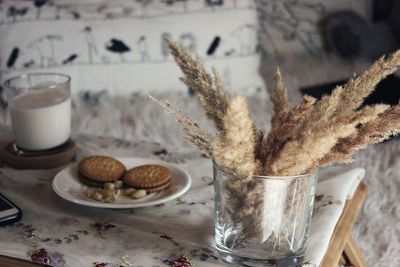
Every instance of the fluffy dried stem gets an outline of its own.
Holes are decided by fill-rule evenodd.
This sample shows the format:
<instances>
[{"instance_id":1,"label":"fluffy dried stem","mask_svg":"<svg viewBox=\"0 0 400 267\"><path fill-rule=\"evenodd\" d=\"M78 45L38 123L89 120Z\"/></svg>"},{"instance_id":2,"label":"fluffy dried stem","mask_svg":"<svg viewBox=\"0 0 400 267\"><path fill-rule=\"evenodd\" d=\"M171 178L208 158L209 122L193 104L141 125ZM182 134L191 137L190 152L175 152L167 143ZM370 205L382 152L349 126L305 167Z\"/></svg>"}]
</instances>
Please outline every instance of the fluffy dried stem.
<instances>
[{"instance_id":1,"label":"fluffy dried stem","mask_svg":"<svg viewBox=\"0 0 400 267\"><path fill-rule=\"evenodd\" d=\"M189 52L184 50L178 45L167 38L165 40L168 44L171 52L174 58L184 75L184 77L180 78L183 83L194 89L198 98L199 102L205 111L207 118L213 121L218 133L223 135L223 125L222 120L226 113L226 109L228 105L229 99L226 91L222 84L221 80L215 69L213 69L214 75L214 79L205 69L204 65L199 56L192 58Z\"/></svg>"},{"instance_id":2,"label":"fluffy dried stem","mask_svg":"<svg viewBox=\"0 0 400 267\"><path fill-rule=\"evenodd\" d=\"M378 60L367 70L358 77L354 79L350 79L345 85L337 87L330 96L325 96L319 101L315 105L310 115L303 123L298 130L296 137L293 141L288 142L282 149L278 158L272 163L270 168L271 174L288 175L298 174L315 169L318 165L327 163L337 159L347 160L352 156L340 154L336 155L336 150L330 150L341 140L359 134L359 129L355 128L360 124L364 124L374 120L386 107L380 105L370 108L365 108L357 111L365 98L372 92L379 81L396 71L400 64L400 50L387 57L382 57ZM348 151L354 151L349 148Z\"/></svg>"},{"instance_id":3,"label":"fluffy dried stem","mask_svg":"<svg viewBox=\"0 0 400 267\"><path fill-rule=\"evenodd\" d=\"M274 75L275 85L274 94L270 96L270 99L273 104L274 115L273 116L271 120L271 122L272 128L276 127L282 119L284 115L288 112L289 108L289 104L287 96L287 91L283 86L282 77L279 69L278 67Z\"/></svg>"},{"instance_id":4,"label":"fluffy dried stem","mask_svg":"<svg viewBox=\"0 0 400 267\"><path fill-rule=\"evenodd\" d=\"M254 180L253 175L259 167L255 158L255 147L254 124L250 117L245 98L237 95L228 103L227 114L223 119L223 123L225 135L216 140L212 143L214 159L221 165L239 175L231 176L224 183L223 187L227 198L227 204L230 208L232 212L231 216L234 222L243 224L242 236L248 238L256 235L261 231L260 227L262 204L263 200L262 195L264 191L262 184Z\"/></svg>"},{"instance_id":5,"label":"fluffy dried stem","mask_svg":"<svg viewBox=\"0 0 400 267\"><path fill-rule=\"evenodd\" d=\"M319 162L327 155L331 153L331 149L333 148L340 138L344 138L356 134L358 125L375 119L381 113L385 111L388 107L387 105L376 105L371 107L366 107L357 112L353 112L353 115L340 121L334 120L330 121L330 123L322 124L320 129L311 136L295 139L287 143L285 147L281 149L281 154L276 161L272 163L269 172L275 175L284 175L301 174L307 172L313 172L315 168L319 166Z\"/></svg>"},{"instance_id":6,"label":"fluffy dried stem","mask_svg":"<svg viewBox=\"0 0 400 267\"><path fill-rule=\"evenodd\" d=\"M316 103L315 107L308 120L302 126L299 135L304 136L309 135L318 130L321 124L339 115L339 121L343 118L347 117L361 105L363 101L375 88L380 81L397 70L400 64L400 49L387 57L383 56L372 65L369 69L365 71L358 77L354 79L350 79L345 85L337 87L330 96L324 96L321 100Z\"/></svg>"},{"instance_id":7,"label":"fluffy dried stem","mask_svg":"<svg viewBox=\"0 0 400 267\"><path fill-rule=\"evenodd\" d=\"M263 147L265 140L264 142L265 134L265 129L261 129L259 130L255 130L255 143L254 148L255 146L254 156L256 161L260 163L258 164L261 168L261 162L263 162L266 156L267 155L264 155ZM256 174L260 175L262 174L262 170L263 169L259 168L256 170Z\"/></svg>"},{"instance_id":8,"label":"fluffy dried stem","mask_svg":"<svg viewBox=\"0 0 400 267\"><path fill-rule=\"evenodd\" d=\"M289 111L285 113L281 119L280 123L271 129L265 142L263 146L262 156L265 157L260 161L264 163L262 166L264 168L262 173L266 175L272 173L272 170L271 170L274 160L278 158L284 145L295 137L298 130L303 121L306 120L313 107L314 102L315 103L316 99L310 96L305 95L302 100L301 104L294 107Z\"/></svg>"},{"instance_id":9,"label":"fluffy dried stem","mask_svg":"<svg viewBox=\"0 0 400 267\"><path fill-rule=\"evenodd\" d=\"M311 167L316 160L318 160L328 153L337 141L339 137L351 135L355 130L355 127L351 125L344 125L340 127L333 127L333 125L328 125L325 127L321 128L321 132L317 132L308 138L299 140L295 139L287 143L283 148L278 158L270 166L272 175L286 175L303 174Z\"/></svg>"},{"instance_id":10,"label":"fluffy dried stem","mask_svg":"<svg viewBox=\"0 0 400 267\"><path fill-rule=\"evenodd\" d=\"M180 125L182 132L184 133L183 138L194 145L196 147L204 152L207 156L211 157L213 153L212 154L212 149L211 145L213 140L213 137L201 128L200 124L196 121L194 121L189 117L185 115L179 110L174 109L169 102L159 100L149 95L150 99L155 102L159 104L168 114L173 114Z\"/></svg>"},{"instance_id":11,"label":"fluffy dried stem","mask_svg":"<svg viewBox=\"0 0 400 267\"><path fill-rule=\"evenodd\" d=\"M377 105L368 108L374 109L375 113L369 121L360 126L354 134L345 138L340 138L335 146L332 148L331 152L321 159L316 165L320 165L331 164L337 162L352 162L352 155L360 149L364 148L370 143L378 143L384 141L392 135L399 133L400 127L400 105L390 107L387 105Z\"/></svg>"},{"instance_id":12,"label":"fluffy dried stem","mask_svg":"<svg viewBox=\"0 0 400 267\"><path fill-rule=\"evenodd\" d=\"M309 96L304 96L301 104L290 109L279 68L275 74L275 90L271 100L274 106L271 131L265 137L265 130L256 130L250 117L245 99L240 96L229 98L217 72L213 68L213 76L207 73L203 64L199 57L192 58L190 54L171 41L166 39L172 53L184 76L181 80L195 90L198 99L208 118L214 122L217 133L216 139L201 129L200 125L173 108L168 102L155 100L169 113L174 114L179 122L187 140L214 158L219 164L233 172L224 182L223 189L233 222L242 227L242 237L252 238L259 235L260 231L263 202L268 200L268 189L254 178L253 174L272 175L295 175L308 172L313 173L319 166L339 161L351 161L351 155L368 144L380 142L392 135L400 133L400 106L374 105L361 108L362 103L380 81L397 70L400 64L400 50L387 57L382 57L358 77L351 79L345 84L336 88L331 95L324 96L318 101ZM306 185L300 184L293 203L301 203L301 194L307 190ZM241 241L237 241L235 245L240 245Z\"/></svg>"},{"instance_id":13,"label":"fluffy dried stem","mask_svg":"<svg viewBox=\"0 0 400 267\"><path fill-rule=\"evenodd\" d=\"M253 174L256 168L256 165L254 155L254 144L255 140L254 133L254 124L250 117L245 98L237 95L228 103L227 114L223 119L223 129L225 134L218 139L215 140L212 144L213 155L216 161L223 166L242 175L248 176Z\"/></svg>"}]
</instances>

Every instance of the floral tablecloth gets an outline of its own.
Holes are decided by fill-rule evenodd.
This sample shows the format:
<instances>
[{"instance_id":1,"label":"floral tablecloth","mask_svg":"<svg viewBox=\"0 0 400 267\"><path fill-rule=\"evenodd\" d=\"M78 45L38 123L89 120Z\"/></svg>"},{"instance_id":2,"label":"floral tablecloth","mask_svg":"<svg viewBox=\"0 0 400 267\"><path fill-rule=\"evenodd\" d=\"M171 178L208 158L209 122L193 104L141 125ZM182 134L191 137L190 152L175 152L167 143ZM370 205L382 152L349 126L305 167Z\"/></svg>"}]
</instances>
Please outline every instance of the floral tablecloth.
<instances>
[{"instance_id":1,"label":"floral tablecloth","mask_svg":"<svg viewBox=\"0 0 400 267\"><path fill-rule=\"evenodd\" d=\"M0 254L55 266L151 266L223 266L216 257L214 251L214 212L212 170L211 160L204 157L201 153L191 149L167 149L161 144L146 142L131 142L119 139L79 135L74 138L78 147L75 162L89 155L99 154L123 157L143 157L160 159L178 164L189 172L193 182L189 191L181 197L161 205L143 208L120 210L93 208L82 206L65 201L56 195L51 188L51 183L55 174L66 166L49 170L17 170L4 166L0 170L0 191L20 207L24 213L21 221L12 225L0 228ZM332 189L332 185L326 184L317 190L315 213L313 222L324 224L329 219L328 230L312 225L310 243L311 250L307 259L312 266L318 265L325 251L330 235L339 216L350 187L355 186L350 180L344 193L338 189L330 195L326 192ZM358 178L363 177L360 170L350 176ZM325 249L321 247L321 238L326 240Z\"/></svg>"}]
</instances>

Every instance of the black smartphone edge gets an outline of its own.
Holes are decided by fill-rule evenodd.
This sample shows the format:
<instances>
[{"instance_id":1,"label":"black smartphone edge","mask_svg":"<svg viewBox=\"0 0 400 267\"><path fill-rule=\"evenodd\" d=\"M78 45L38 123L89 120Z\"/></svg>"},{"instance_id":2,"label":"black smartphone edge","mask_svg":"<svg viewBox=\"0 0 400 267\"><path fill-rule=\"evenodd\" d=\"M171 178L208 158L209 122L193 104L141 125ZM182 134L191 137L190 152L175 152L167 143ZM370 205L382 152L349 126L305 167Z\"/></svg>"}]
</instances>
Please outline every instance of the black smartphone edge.
<instances>
[{"instance_id":1,"label":"black smartphone edge","mask_svg":"<svg viewBox=\"0 0 400 267\"><path fill-rule=\"evenodd\" d=\"M14 207L18 210L18 213L14 214L16 215L12 215L2 218L0 218L0 227L3 226L9 225L19 221L22 219L22 210L5 196L1 193L0 192L0 197L4 199L8 202Z\"/></svg>"}]
</instances>

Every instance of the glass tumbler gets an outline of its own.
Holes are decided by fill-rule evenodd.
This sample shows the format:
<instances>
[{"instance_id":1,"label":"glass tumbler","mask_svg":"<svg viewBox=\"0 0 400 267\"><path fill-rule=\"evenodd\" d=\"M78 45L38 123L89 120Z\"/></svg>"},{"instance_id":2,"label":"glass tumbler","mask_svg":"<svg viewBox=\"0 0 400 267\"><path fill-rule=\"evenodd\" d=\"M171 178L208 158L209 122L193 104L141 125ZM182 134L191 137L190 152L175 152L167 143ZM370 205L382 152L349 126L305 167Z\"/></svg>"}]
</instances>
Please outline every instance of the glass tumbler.
<instances>
[{"instance_id":1,"label":"glass tumbler","mask_svg":"<svg viewBox=\"0 0 400 267\"><path fill-rule=\"evenodd\" d=\"M259 176L245 177L223 167L213 160L213 166L215 197L215 241L220 260L231 266L277 266L282 267L298 266L302 264L307 245L313 208L318 171L314 173L292 176Z\"/></svg>"},{"instance_id":2,"label":"glass tumbler","mask_svg":"<svg viewBox=\"0 0 400 267\"><path fill-rule=\"evenodd\" d=\"M36 73L34 74L25 74L6 80L4 84L6 97L10 109L11 121L14 134L17 150L26 151L42 151L52 149L60 146L64 144L69 140L71 131L71 108L70 85L71 78L66 75L54 73Z\"/></svg>"}]
</instances>

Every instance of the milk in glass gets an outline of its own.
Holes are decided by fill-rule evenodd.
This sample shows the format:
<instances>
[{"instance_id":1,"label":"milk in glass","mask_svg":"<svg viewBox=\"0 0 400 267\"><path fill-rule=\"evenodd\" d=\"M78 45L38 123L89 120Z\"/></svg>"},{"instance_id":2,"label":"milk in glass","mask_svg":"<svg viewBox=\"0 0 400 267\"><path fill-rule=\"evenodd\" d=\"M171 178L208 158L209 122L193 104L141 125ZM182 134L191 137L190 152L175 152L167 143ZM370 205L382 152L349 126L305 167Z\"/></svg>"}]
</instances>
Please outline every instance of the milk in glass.
<instances>
[{"instance_id":1,"label":"milk in glass","mask_svg":"<svg viewBox=\"0 0 400 267\"><path fill-rule=\"evenodd\" d=\"M14 98L10 106L10 110L13 130L15 137L16 144L19 148L27 150L44 150L53 148L63 144L69 139L71 130L71 100L69 95L63 91L55 89L45 89L41 90L36 90L21 94Z\"/></svg>"}]
</instances>

